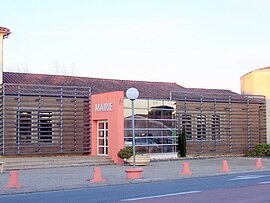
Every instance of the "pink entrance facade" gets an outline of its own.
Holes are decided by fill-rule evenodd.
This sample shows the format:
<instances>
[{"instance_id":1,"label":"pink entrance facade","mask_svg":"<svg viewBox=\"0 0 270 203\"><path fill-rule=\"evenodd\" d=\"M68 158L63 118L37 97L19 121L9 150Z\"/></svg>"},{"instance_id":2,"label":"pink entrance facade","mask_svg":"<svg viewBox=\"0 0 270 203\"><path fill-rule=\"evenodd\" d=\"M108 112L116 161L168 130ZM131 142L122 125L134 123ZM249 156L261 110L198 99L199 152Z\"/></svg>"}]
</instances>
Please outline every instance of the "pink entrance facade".
<instances>
[{"instance_id":1,"label":"pink entrance facade","mask_svg":"<svg viewBox=\"0 0 270 203\"><path fill-rule=\"evenodd\" d=\"M91 156L108 156L117 164L123 164L123 160L118 157L117 154L120 149L124 148L124 91L116 91L107 93L92 95L91 98Z\"/></svg>"}]
</instances>

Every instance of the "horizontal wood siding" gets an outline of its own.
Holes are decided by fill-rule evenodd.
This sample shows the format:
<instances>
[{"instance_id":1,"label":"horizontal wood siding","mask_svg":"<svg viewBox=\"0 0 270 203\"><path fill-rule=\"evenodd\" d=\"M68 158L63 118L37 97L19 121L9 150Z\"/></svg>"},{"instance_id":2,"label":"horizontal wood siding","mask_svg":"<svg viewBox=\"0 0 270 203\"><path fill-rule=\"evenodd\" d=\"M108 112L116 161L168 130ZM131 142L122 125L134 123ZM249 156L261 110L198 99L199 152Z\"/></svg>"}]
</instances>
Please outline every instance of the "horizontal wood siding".
<instances>
[{"instance_id":1,"label":"horizontal wood siding","mask_svg":"<svg viewBox=\"0 0 270 203\"><path fill-rule=\"evenodd\" d=\"M90 88L70 87L40 86L14 85L5 84L4 87L1 102L3 109L3 113L1 119L2 126L1 155L30 154L66 154L70 153L77 154L90 153L90 96Z\"/></svg>"},{"instance_id":2,"label":"horizontal wood siding","mask_svg":"<svg viewBox=\"0 0 270 203\"><path fill-rule=\"evenodd\" d=\"M247 96L240 99L229 95L197 95L185 93L172 98L178 100L176 106L179 131L181 131L181 128L185 127L187 132L187 152L190 154L203 153L207 154L216 153L220 154L225 153L243 153L247 150L253 150L255 146L260 143L266 143L266 111L265 100L264 98L256 99Z\"/></svg>"}]
</instances>

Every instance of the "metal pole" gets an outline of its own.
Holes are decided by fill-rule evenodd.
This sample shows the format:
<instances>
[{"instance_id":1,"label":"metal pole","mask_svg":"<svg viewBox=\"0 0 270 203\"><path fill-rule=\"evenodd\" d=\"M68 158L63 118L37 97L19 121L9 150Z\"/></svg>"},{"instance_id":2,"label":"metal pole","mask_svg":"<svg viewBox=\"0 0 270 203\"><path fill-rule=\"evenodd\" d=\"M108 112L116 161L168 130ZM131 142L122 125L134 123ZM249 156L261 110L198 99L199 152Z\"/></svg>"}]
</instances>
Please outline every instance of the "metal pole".
<instances>
[{"instance_id":1,"label":"metal pole","mask_svg":"<svg viewBox=\"0 0 270 203\"><path fill-rule=\"evenodd\" d=\"M249 97L247 97L247 125L248 131L247 129L248 135L248 150L250 150L251 146L251 134L250 132L251 128L250 117L250 104Z\"/></svg>"},{"instance_id":2,"label":"metal pole","mask_svg":"<svg viewBox=\"0 0 270 203\"><path fill-rule=\"evenodd\" d=\"M60 152L63 153L63 87L61 87L60 103Z\"/></svg>"},{"instance_id":3,"label":"metal pole","mask_svg":"<svg viewBox=\"0 0 270 203\"><path fill-rule=\"evenodd\" d=\"M2 126L3 124L3 128L2 131L3 129L2 146L3 144L2 149L2 155L5 155L5 119L6 121L5 116L6 109L5 111L6 108L5 101L6 98L5 93L6 85L4 84L2 84L3 91L2 95L3 93L3 98L2 103L3 101L2 112L2 117L3 121Z\"/></svg>"},{"instance_id":4,"label":"metal pole","mask_svg":"<svg viewBox=\"0 0 270 203\"><path fill-rule=\"evenodd\" d=\"M229 95L229 152L233 151L232 150L232 102L231 95Z\"/></svg>"},{"instance_id":5,"label":"metal pole","mask_svg":"<svg viewBox=\"0 0 270 203\"><path fill-rule=\"evenodd\" d=\"M17 112L18 116L18 122L17 120L18 124L17 122L18 127L17 132L17 154L20 154L20 150L21 134L20 130L21 124L20 126L21 120L20 115L21 117L20 112L21 101L20 92L20 86L18 86L18 99L17 106L18 110L17 108L18 114Z\"/></svg>"},{"instance_id":6,"label":"metal pole","mask_svg":"<svg viewBox=\"0 0 270 203\"><path fill-rule=\"evenodd\" d=\"M136 165L136 161L135 154L136 156L135 145L135 129L134 125L135 127L134 120L134 103L135 99L137 99L139 95L139 93L137 89L135 88L129 88L126 92L126 96L131 100L132 106L132 140L133 156L133 166L135 169Z\"/></svg>"},{"instance_id":7,"label":"metal pole","mask_svg":"<svg viewBox=\"0 0 270 203\"><path fill-rule=\"evenodd\" d=\"M136 153L135 148L135 134L134 119L134 100L131 100L132 104L132 140L133 154L133 167L136 168L136 164L135 151Z\"/></svg>"}]
</instances>

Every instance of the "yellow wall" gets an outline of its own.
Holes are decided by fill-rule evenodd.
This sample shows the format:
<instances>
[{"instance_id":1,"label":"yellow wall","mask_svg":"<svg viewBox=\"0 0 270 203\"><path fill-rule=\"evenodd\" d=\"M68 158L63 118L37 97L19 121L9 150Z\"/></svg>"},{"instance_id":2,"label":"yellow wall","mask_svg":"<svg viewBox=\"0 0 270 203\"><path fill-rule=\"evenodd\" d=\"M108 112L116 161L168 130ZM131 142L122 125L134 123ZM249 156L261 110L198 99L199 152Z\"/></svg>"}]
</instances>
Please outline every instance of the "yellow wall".
<instances>
[{"instance_id":1,"label":"yellow wall","mask_svg":"<svg viewBox=\"0 0 270 203\"><path fill-rule=\"evenodd\" d=\"M269 68L265 68L252 71L253 72L248 73L240 78L241 84L241 92L242 94L253 95L264 95L266 98L266 108L267 128L267 143L270 143L270 66Z\"/></svg>"},{"instance_id":2,"label":"yellow wall","mask_svg":"<svg viewBox=\"0 0 270 203\"><path fill-rule=\"evenodd\" d=\"M244 94L259 95L263 95L269 98L270 98L270 67L269 69L257 70L251 72L241 77L241 93Z\"/></svg>"}]
</instances>

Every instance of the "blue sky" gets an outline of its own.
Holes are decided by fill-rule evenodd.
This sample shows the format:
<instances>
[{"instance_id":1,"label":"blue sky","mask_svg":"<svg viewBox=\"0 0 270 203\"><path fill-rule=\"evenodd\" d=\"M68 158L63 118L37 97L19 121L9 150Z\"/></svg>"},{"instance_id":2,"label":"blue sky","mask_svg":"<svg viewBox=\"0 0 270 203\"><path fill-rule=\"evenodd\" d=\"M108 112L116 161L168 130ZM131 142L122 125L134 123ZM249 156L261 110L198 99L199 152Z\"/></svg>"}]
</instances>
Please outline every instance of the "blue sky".
<instances>
[{"instance_id":1,"label":"blue sky","mask_svg":"<svg viewBox=\"0 0 270 203\"><path fill-rule=\"evenodd\" d=\"M270 66L270 28L269 24L270 16L270 1L265 0L124 0L26 0L1 0L0 15L0 26L11 28L12 33L9 38L4 40L4 71L11 71L52 74L64 74L91 77L153 81L174 82L186 87L228 89L240 93L240 77L245 74L255 69Z\"/></svg>"}]
</instances>

